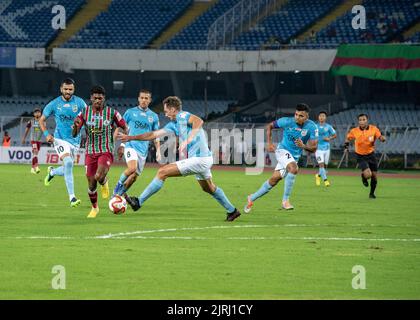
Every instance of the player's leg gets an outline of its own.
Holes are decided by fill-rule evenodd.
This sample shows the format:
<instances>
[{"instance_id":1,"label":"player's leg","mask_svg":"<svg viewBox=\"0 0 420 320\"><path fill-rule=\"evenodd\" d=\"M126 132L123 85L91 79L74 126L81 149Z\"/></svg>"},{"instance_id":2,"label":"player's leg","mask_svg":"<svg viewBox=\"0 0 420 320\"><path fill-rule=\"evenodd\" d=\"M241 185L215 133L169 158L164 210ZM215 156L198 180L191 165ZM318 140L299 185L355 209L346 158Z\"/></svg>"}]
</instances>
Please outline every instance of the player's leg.
<instances>
[{"instance_id":1,"label":"player's leg","mask_svg":"<svg viewBox=\"0 0 420 320\"><path fill-rule=\"evenodd\" d=\"M377 175L378 167L376 159L373 154L372 156L372 158L369 162L369 168L371 172L370 194L369 197L374 199L375 197L376 199L375 192L377 185Z\"/></svg>"},{"instance_id":2,"label":"player's leg","mask_svg":"<svg viewBox=\"0 0 420 320\"><path fill-rule=\"evenodd\" d=\"M296 176L298 173L298 166L296 161L292 161L286 165L286 169L287 173L285 179L285 183L283 196L282 207L287 210L294 209L294 208L290 203L289 199L295 182Z\"/></svg>"},{"instance_id":3,"label":"player's leg","mask_svg":"<svg viewBox=\"0 0 420 320\"><path fill-rule=\"evenodd\" d=\"M119 194L117 195L121 195L123 194L122 189L125 183L130 176L136 171L137 165L137 153L134 149L130 148L125 148L124 151L124 158L126 162L127 167L121 175L114 189L113 194L114 195Z\"/></svg>"},{"instance_id":4,"label":"player's leg","mask_svg":"<svg viewBox=\"0 0 420 320\"><path fill-rule=\"evenodd\" d=\"M362 182L365 187L368 187L369 185L368 179L370 179L372 174L371 173L371 169L370 171L369 165L364 156L358 155L357 158L358 167L360 168L362 172L361 175Z\"/></svg>"},{"instance_id":5,"label":"player's leg","mask_svg":"<svg viewBox=\"0 0 420 320\"><path fill-rule=\"evenodd\" d=\"M109 188L107 174L108 173L113 161L113 157L111 153L105 153L101 155L100 155L97 160L98 166L95 174L95 178L97 182L101 185L101 194L103 199L107 199L109 196Z\"/></svg>"},{"instance_id":6,"label":"player's leg","mask_svg":"<svg viewBox=\"0 0 420 320\"><path fill-rule=\"evenodd\" d=\"M315 176L315 181L317 186L320 186L321 182L321 177L322 169L324 164L323 155L321 151L319 150L318 149L315 153L315 157L319 167L319 171L318 172Z\"/></svg>"},{"instance_id":7,"label":"player's leg","mask_svg":"<svg viewBox=\"0 0 420 320\"><path fill-rule=\"evenodd\" d=\"M283 178L285 174L285 170L284 157L285 153L289 153L285 150L281 149L280 150L276 150L275 155L278 162L270 179L264 182L262 185L255 193L248 195L247 199L247 203L244 208L244 213L250 213L254 201L263 196L267 193Z\"/></svg>"},{"instance_id":8,"label":"player's leg","mask_svg":"<svg viewBox=\"0 0 420 320\"><path fill-rule=\"evenodd\" d=\"M87 218L95 218L99 212L99 209L97 201L98 197L97 190L97 182L94 175L90 176L87 176L88 184L88 195L92 206Z\"/></svg>"},{"instance_id":9,"label":"player's leg","mask_svg":"<svg viewBox=\"0 0 420 320\"><path fill-rule=\"evenodd\" d=\"M38 164L38 143L35 141L31 141L32 149L32 164L31 173L36 174L38 174L40 171Z\"/></svg>"},{"instance_id":10,"label":"player's leg","mask_svg":"<svg viewBox=\"0 0 420 320\"><path fill-rule=\"evenodd\" d=\"M329 161L329 150L325 150L321 151L317 151L318 153L317 161L319 159L318 163L319 165L319 175L322 180L323 182L324 180L324 185L328 187L330 184L327 177L326 167ZM319 184L316 185L320 185L320 182Z\"/></svg>"},{"instance_id":11,"label":"player's leg","mask_svg":"<svg viewBox=\"0 0 420 320\"><path fill-rule=\"evenodd\" d=\"M226 221L232 221L241 215L241 214L232 204L226 196L224 192L221 188L216 186L213 182L211 176L211 172L208 178L208 174L202 175L204 174L197 175L197 180L201 187L204 192L208 193L222 206L226 209L227 213ZM207 175L207 180L206 178Z\"/></svg>"},{"instance_id":12,"label":"player's leg","mask_svg":"<svg viewBox=\"0 0 420 320\"><path fill-rule=\"evenodd\" d=\"M127 196L126 199L127 201L134 211L137 211L143 205L145 201L160 190L163 186L165 180L170 177L175 177L183 175L178 168L177 163L173 163L160 167L155 177L138 198L134 197Z\"/></svg>"},{"instance_id":13,"label":"player's leg","mask_svg":"<svg viewBox=\"0 0 420 320\"><path fill-rule=\"evenodd\" d=\"M254 193L249 195L247 199L247 203L245 207L244 206L244 211L245 213L249 213L255 201L259 198L263 196L270 191L273 187L277 185L279 181L283 178L282 175L282 171L277 166L271 177L263 183L259 189Z\"/></svg>"}]
</instances>

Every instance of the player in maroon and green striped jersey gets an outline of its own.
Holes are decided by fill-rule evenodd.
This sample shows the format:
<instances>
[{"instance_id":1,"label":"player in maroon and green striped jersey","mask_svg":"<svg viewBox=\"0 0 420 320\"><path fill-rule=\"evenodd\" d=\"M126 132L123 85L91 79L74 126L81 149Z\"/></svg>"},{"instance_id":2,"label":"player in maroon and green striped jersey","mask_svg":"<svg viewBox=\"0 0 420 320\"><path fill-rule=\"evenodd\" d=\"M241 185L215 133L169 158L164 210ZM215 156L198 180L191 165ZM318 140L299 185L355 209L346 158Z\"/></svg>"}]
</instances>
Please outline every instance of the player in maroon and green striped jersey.
<instances>
[{"instance_id":1,"label":"player in maroon and green striped jersey","mask_svg":"<svg viewBox=\"0 0 420 320\"><path fill-rule=\"evenodd\" d=\"M101 194L104 199L109 198L109 193L108 180L106 176L113 161L114 141L113 132L116 127L120 127L127 133L128 129L124 120L118 111L110 107L105 104L105 89L101 86L94 86L91 90L91 105L88 106L76 117L73 128L73 136L77 135L83 125L85 126L87 138L86 143L86 157L85 161L87 178L89 187L88 194L92 204L92 208L88 216L90 218L95 218L99 211L97 200L97 183L101 184Z\"/></svg>"}]
</instances>

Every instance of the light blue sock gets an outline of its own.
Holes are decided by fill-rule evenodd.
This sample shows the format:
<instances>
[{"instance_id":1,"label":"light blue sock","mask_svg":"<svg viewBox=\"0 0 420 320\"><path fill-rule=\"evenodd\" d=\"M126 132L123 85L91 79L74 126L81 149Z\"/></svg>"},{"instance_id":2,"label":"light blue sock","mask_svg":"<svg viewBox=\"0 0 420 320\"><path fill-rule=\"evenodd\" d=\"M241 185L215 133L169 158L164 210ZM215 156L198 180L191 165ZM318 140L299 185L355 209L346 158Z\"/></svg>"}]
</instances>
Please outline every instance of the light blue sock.
<instances>
[{"instance_id":1,"label":"light blue sock","mask_svg":"<svg viewBox=\"0 0 420 320\"><path fill-rule=\"evenodd\" d=\"M119 180L116 185L114 189L114 194L120 195L124 194L127 190L124 187L124 183L127 179L128 178L123 172L120 177Z\"/></svg>"},{"instance_id":2,"label":"light blue sock","mask_svg":"<svg viewBox=\"0 0 420 320\"><path fill-rule=\"evenodd\" d=\"M231 203L226 196L224 192L221 188L217 187L215 191L212 195L214 199L215 199L226 209L228 213L231 213L235 211L235 208Z\"/></svg>"},{"instance_id":3,"label":"light blue sock","mask_svg":"<svg viewBox=\"0 0 420 320\"><path fill-rule=\"evenodd\" d=\"M327 177L325 168L320 168L319 170L319 174L323 180L327 180Z\"/></svg>"},{"instance_id":4,"label":"light blue sock","mask_svg":"<svg viewBox=\"0 0 420 320\"><path fill-rule=\"evenodd\" d=\"M64 164L64 174L65 182L70 200L75 196L74 193L74 189L73 170L73 160L70 156L68 156L63 159Z\"/></svg>"},{"instance_id":5,"label":"light blue sock","mask_svg":"<svg viewBox=\"0 0 420 320\"><path fill-rule=\"evenodd\" d=\"M165 182L157 178L154 178L153 180L146 188L140 196L139 199L140 205L144 205L142 204L150 197L161 189L164 183Z\"/></svg>"},{"instance_id":6,"label":"light blue sock","mask_svg":"<svg viewBox=\"0 0 420 320\"><path fill-rule=\"evenodd\" d=\"M267 180L260 188L258 191L251 195L251 200L254 201L261 197L267 193L272 189L272 187Z\"/></svg>"},{"instance_id":7,"label":"light blue sock","mask_svg":"<svg viewBox=\"0 0 420 320\"><path fill-rule=\"evenodd\" d=\"M55 168L51 170L50 175L53 176L64 176L64 166L60 166L60 167Z\"/></svg>"},{"instance_id":8,"label":"light blue sock","mask_svg":"<svg viewBox=\"0 0 420 320\"><path fill-rule=\"evenodd\" d=\"M285 184L283 197L283 201L288 200L289 198L295 182L296 175L289 172L290 173L287 173L285 180Z\"/></svg>"}]
</instances>

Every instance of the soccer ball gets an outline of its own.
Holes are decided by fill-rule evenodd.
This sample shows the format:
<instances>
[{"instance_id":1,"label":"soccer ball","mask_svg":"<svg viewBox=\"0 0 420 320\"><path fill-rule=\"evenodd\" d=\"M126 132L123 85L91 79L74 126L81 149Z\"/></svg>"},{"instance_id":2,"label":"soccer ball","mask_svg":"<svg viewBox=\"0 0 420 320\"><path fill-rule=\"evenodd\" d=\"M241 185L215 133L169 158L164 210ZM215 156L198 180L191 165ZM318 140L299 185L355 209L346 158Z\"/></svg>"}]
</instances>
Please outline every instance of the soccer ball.
<instances>
[{"instance_id":1,"label":"soccer ball","mask_svg":"<svg viewBox=\"0 0 420 320\"><path fill-rule=\"evenodd\" d=\"M115 195L109 202L109 209L115 214L121 214L125 212L127 207L127 204L126 199L118 195Z\"/></svg>"}]
</instances>

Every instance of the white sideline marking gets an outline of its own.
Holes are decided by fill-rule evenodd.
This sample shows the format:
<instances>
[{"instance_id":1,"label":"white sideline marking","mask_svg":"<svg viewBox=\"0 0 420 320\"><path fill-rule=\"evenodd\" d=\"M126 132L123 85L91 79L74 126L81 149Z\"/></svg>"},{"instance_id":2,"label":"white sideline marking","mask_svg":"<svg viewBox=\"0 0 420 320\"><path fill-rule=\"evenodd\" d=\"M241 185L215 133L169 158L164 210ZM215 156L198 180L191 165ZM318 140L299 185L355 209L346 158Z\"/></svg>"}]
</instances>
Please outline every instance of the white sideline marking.
<instances>
[{"instance_id":1,"label":"white sideline marking","mask_svg":"<svg viewBox=\"0 0 420 320\"><path fill-rule=\"evenodd\" d=\"M117 233L113 234L112 233L103 235L86 237L56 236L32 236L26 237L22 236L13 238L16 239L39 239L58 240L91 239L160 239L171 240L175 239L184 240L307 240L330 241L382 241L409 242L420 242L420 239L415 238L411 239L393 238L368 238L340 237L224 237L216 237L172 236L144 236L141 234L147 234L167 232L188 231L215 229L250 228L267 228L290 227L306 227L329 226L340 227L342 226L315 224L311 225L303 224L286 224L282 225L247 225L219 226L197 227L174 228L162 229L142 230L130 232ZM369 227L403 227L405 226L389 225L365 225L359 224L357 225L347 225L346 227L362 226ZM404 225L407 227L417 227L412 225Z\"/></svg>"}]
</instances>

